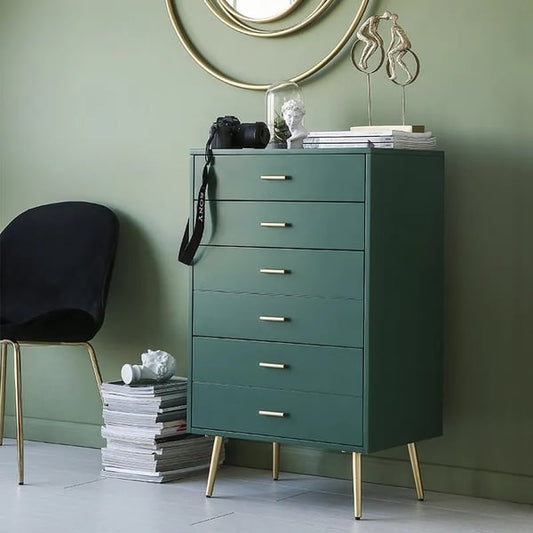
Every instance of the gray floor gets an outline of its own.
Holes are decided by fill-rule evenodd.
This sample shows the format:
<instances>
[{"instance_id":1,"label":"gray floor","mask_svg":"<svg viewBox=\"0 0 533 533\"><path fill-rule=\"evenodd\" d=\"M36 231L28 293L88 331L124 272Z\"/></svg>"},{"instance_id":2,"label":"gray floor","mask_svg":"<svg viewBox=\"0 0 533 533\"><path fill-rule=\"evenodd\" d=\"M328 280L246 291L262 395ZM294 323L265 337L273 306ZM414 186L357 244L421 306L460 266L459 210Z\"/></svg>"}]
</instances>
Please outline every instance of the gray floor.
<instances>
[{"instance_id":1,"label":"gray floor","mask_svg":"<svg viewBox=\"0 0 533 533\"><path fill-rule=\"evenodd\" d=\"M477 532L533 532L533 506L427 492L425 502L417 502L412 490L371 484L363 485L363 518L360 522L353 519L351 483L347 481L285 473L281 473L279 481L273 483L267 471L224 466L220 469L212 499L204 498L206 474L163 485L101 478L99 450L28 442L25 447L26 465L26 484L19 487L16 481L16 447L14 441L8 439L0 449L0 533L109 533L179 533L189 531L227 533L273 533L370 532L446 533Z\"/></svg>"}]
</instances>

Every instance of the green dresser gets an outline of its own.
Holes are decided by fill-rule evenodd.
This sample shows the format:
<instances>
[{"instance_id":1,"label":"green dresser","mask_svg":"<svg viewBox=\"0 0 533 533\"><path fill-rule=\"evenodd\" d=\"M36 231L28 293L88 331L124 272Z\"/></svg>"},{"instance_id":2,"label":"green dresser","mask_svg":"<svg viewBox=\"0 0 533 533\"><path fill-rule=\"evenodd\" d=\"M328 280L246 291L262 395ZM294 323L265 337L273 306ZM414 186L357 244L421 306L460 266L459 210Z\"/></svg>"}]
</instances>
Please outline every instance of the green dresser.
<instances>
[{"instance_id":1,"label":"green dresser","mask_svg":"<svg viewBox=\"0 0 533 533\"><path fill-rule=\"evenodd\" d=\"M354 477L360 474L360 455L442 434L442 390L443 153L435 151L356 149L352 150L217 150L209 185L205 234L191 270L191 310L189 356L189 399L188 430L194 433L322 447L354 453ZM202 151L191 152L192 195L198 193L204 160ZM212 461L211 489L217 467Z\"/></svg>"}]
</instances>

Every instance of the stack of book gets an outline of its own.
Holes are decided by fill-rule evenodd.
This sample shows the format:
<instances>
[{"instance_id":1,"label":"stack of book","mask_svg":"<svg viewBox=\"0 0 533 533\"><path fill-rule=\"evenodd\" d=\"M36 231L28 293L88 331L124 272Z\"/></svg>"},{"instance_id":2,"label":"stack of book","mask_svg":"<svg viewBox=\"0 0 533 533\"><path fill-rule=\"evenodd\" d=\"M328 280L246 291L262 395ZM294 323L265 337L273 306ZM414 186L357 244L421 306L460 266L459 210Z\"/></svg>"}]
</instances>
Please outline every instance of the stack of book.
<instances>
[{"instance_id":1,"label":"stack of book","mask_svg":"<svg viewBox=\"0 0 533 533\"><path fill-rule=\"evenodd\" d=\"M174 377L168 381L160 383L126 385L121 381L102 383L102 393L104 401L102 435L108 443L102 450L102 468L104 476L142 481L163 482L178 479L193 472L205 469L209 466L213 437L198 436L186 433L186 414L187 382L186 378Z\"/></svg>"},{"instance_id":2,"label":"stack of book","mask_svg":"<svg viewBox=\"0 0 533 533\"><path fill-rule=\"evenodd\" d=\"M303 147L308 149L325 148L377 148L418 149L431 150L436 148L436 139L430 131L424 131L424 126L367 126L361 127L357 126L345 131L322 131L310 132L303 142Z\"/></svg>"}]
</instances>

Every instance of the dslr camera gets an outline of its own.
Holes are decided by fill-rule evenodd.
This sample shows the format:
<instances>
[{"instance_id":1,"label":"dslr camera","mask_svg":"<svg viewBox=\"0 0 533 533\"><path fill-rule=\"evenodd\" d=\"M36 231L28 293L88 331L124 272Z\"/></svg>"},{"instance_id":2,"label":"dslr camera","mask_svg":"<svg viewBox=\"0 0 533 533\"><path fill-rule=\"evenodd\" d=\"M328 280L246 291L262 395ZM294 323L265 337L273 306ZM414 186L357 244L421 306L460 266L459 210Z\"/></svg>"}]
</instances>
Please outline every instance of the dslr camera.
<instances>
[{"instance_id":1,"label":"dslr camera","mask_svg":"<svg viewBox=\"0 0 533 533\"><path fill-rule=\"evenodd\" d=\"M211 134L212 138L211 145L212 149L221 148L265 148L270 140L270 133L266 123L262 122L248 123L240 123L239 119L233 116L226 116L218 118L211 128Z\"/></svg>"}]
</instances>

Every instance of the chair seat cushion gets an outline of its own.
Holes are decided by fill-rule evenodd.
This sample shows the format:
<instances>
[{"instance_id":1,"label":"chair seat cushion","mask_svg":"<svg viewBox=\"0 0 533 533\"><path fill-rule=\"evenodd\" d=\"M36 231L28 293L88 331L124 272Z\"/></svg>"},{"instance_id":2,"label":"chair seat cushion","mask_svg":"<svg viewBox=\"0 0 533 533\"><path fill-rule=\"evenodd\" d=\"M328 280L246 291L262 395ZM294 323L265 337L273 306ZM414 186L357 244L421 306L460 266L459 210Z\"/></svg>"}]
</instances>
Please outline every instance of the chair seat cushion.
<instances>
[{"instance_id":1,"label":"chair seat cushion","mask_svg":"<svg viewBox=\"0 0 533 533\"><path fill-rule=\"evenodd\" d=\"M23 322L11 322L8 317L2 317L0 321L0 339L5 339L21 342L25 341L60 342L86 342L93 338L98 330L98 326L91 315L83 310L75 309L62 309L48 312L30 319Z\"/></svg>"}]
</instances>

